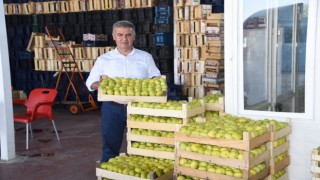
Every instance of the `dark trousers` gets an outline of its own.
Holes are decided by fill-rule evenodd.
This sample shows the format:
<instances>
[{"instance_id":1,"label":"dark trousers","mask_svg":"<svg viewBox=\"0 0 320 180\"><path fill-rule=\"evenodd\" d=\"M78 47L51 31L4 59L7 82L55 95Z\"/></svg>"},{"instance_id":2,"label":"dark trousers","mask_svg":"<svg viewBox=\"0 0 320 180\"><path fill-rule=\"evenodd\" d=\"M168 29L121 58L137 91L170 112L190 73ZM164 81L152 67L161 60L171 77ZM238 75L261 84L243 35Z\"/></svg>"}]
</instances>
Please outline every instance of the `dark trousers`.
<instances>
[{"instance_id":1,"label":"dark trousers","mask_svg":"<svg viewBox=\"0 0 320 180\"><path fill-rule=\"evenodd\" d=\"M123 134L126 127L127 113L127 109L124 107L117 106L108 102L103 102L102 105L101 109L102 117L102 130L103 148L103 152L101 162L106 162L111 158L119 155L120 150L123 138Z\"/></svg>"}]
</instances>

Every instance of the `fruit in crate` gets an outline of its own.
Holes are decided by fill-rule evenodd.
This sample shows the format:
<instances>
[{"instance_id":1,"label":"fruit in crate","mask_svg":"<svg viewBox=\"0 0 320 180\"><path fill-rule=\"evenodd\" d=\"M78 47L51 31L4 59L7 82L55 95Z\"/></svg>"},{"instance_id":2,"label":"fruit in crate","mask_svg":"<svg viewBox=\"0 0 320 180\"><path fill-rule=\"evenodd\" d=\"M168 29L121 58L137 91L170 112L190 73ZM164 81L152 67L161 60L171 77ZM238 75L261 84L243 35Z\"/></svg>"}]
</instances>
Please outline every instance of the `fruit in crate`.
<instances>
[{"instance_id":1,"label":"fruit in crate","mask_svg":"<svg viewBox=\"0 0 320 180\"><path fill-rule=\"evenodd\" d=\"M253 176L262 171L266 169L266 163L262 163L250 169L250 175Z\"/></svg>"},{"instance_id":2,"label":"fruit in crate","mask_svg":"<svg viewBox=\"0 0 320 180\"><path fill-rule=\"evenodd\" d=\"M236 177L241 178L243 173L241 169L229 167L227 166L219 165L202 161L194 160L186 158L180 158L179 161L179 165L184 167L196 169L203 171L206 171L219 174Z\"/></svg>"},{"instance_id":3,"label":"fruit in crate","mask_svg":"<svg viewBox=\"0 0 320 180\"><path fill-rule=\"evenodd\" d=\"M210 94L206 96L203 98L205 103L219 103L219 99L220 97L224 97L224 94L214 93L215 94Z\"/></svg>"},{"instance_id":4,"label":"fruit in crate","mask_svg":"<svg viewBox=\"0 0 320 180\"><path fill-rule=\"evenodd\" d=\"M205 111L205 118L218 117L219 116L219 112L217 111Z\"/></svg>"},{"instance_id":5,"label":"fruit in crate","mask_svg":"<svg viewBox=\"0 0 320 180\"><path fill-rule=\"evenodd\" d=\"M139 142L136 141L131 143L131 146L135 148L145 149L158 151L173 152L174 152L174 145L159 144L155 143L151 143Z\"/></svg>"},{"instance_id":6,"label":"fruit in crate","mask_svg":"<svg viewBox=\"0 0 320 180\"><path fill-rule=\"evenodd\" d=\"M100 164L100 168L110 171L122 174L139 177L140 178L146 178L150 179L150 173L155 171L158 177L172 170L173 168L173 164L174 164L172 160L162 159L133 155L130 156L118 156L114 158L110 158L108 162L104 162Z\"/></svg>"},{"instance_id":7,"label":"fruit in crate","mask_svg":"<svg viewBox=\"0 0 320 180\"><path fill-rule=\"evenodd\" d=\"M153 116L143 115L131 114L130 116L130 120L134 121L147 122L162 123L177 124L181 124L183 123L183 119L182 118L166 117L161 117Z\"/></svg>"},{"instance_id":8,"label":"fruit in crate","mask_svg":"<svg viewBox=\"0 0 320 180\"><path fill-rule=\"evenodd\" d=\"M188 105L188 109L191 109L196 108L201 106L201 102L199 101L190 101L192 102L181 101L169 100L165 103L161 103L143 102L133 102L132 105L134 107L148 108L157 109L174 110L182 110L182 106L183 104L187 104Z\"/></svg>"},{"instance_id":9,"label":"fruit in crate","mask_svg":"<svg viewBox=\"0 0 320 180\"><path fill-rule=\"evenodd\" d=\"M267 125L274 124L275 126L275 130L277 131L289 126L290 125L286 122L280 122L275 120L265 119L260 121L262 122L262 123Z\"/></svg>"},{"instance_id":10,"label":"fruit in crate","mask_svg":"<svg viewBox=\"0 0 320 180\"><path fill-rule=\"evenodd\" d=\"M124 96L162 96L165 94L163 93L167 91L167 86L165 78L142 79L127 78L123 78L116 77L112 78L107 78L103 80L102 81L100 85L103 94L113 95Z\"/></svg>"},{"instance_id":11,"label":"fruit in crate","mask_svg":"<svg viewBox=\"0 0 320 180\"><path fill-rule=\"evenodd\" d=\"M286 170L284 169L283 169L278 172L273 176L275 180L279 179L281 177L285 174L286 174Z\"/></svg>"},{"instance_id":12,"label":"fruit in crate","mask_svg":"<svg viewBox=\"0 0 320 180\"><path fill-rule=\"evenodd\" d=\"M136 128L132 128L131 131L131 133L136 134L147 136L155 136L160 137L173 138L174 136L174 132L166 131L153 130L145 129Z\"/></svg>"},{"instance_id":13,"label":"fruit in crate","mask_svg":"<svg viewBox=\"0 0 320 180\"><path fill-rule=\"evenodd\" d=\"M249 132L252 139L253 138L259 136L263 134L267 133L268 129L267 129L266 125L261 122L252 120L247 118L243 118L227 115L226 116L209 118L206 123L190 123L186 125L181 127L179 131L190 136L197 136L208 137L218 139L224 139L243 140L243 132Z\"/></svg>"},{"instance_id":14,"label":"fruit in crate","mask_svg":"<svg viewBox=\"0 0 320 180\"><path fill-rule=\"evenodd\" d=\"M287 157L288 153L287 150L286 152L284 152L275 157L275 162L277 163L281 161Z\"/></svg>"},{"instance_id":15,"label":"fruit in crate","mask_svg":"<svg viewBox=\"0 0 320 180\"><path fill-rule=\"evenodd\" d=\"M243 158L243 150L236 149L232 148L221 147L219 146L202 144L186 142L184 142L179 144L179 149L200 154L204 154L206 155L224 158L237 159L242 160ZM256 157L263 153L267 151L267 146L264 144L250 151L250 158Z\"/></svg>"},{"instance_id":16,"label":"fruit in crate","mask_svg":"<svg viewBox=\"0 0 320 180\"><path fill-rule=\"evenodd\" d=\"M276 140L273 144L274 148L278 147L283 144L287 141L287 137L285 136L284 136L283 137Z\"/></svg>"}]
</instances>

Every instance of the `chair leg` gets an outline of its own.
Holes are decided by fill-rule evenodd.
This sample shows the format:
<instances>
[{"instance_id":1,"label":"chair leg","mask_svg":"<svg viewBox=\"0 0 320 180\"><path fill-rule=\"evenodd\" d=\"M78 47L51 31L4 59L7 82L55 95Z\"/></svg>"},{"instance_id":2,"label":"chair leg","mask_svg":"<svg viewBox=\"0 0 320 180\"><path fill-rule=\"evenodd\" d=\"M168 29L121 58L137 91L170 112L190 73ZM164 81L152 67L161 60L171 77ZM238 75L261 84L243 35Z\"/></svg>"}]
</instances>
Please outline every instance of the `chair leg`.
<instances>
[{"instance_id":1,"label":"chair leg","mask_svg":"<svg viewBox=\"0 0 320 180\"><path fill-rule=\"evenodd\" d=\"M53 119L52 122L57 138L59 142L60 139L57 131L55 124Z\"/></svg>"},{"instance_id":2,"label":"chair leg","mask_svg":"<svg viewBox=\"0 0 320 180\"><path fill-rule=\"evenodd\" d=\"M30 129L31 138L33 138L33 132L31 123L29 123Z\"/></svg>"},{"instance_id":3,"label":"chair leg","mask_svg":"<svg viewBox=\"0 0 320 180\"><path fill-rule=\"evenodd\" d=\"M29 124L26 124L26 148L28 151L28 147L30 146L28 146L29 132Z\"/></svg>"}]
</instances>

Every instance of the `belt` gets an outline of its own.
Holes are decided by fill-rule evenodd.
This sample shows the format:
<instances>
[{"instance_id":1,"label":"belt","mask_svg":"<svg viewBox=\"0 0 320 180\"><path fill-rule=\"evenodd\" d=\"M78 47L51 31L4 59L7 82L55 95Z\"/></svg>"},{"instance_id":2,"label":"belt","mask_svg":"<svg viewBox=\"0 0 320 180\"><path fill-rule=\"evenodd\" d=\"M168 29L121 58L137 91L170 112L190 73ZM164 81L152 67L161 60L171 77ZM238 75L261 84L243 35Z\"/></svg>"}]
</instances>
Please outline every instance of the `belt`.
<instances>
[{"instance_id":1,"label":"belt","mask_svg":"<svg viewBox=\"0 0 320 180\"><path fill-rule=\"evenodd\" d=\"M124 108L127 108L127 104L123 104L117 103L113 101L109 101L110 104Z\"/></svg>"}]
</instances>

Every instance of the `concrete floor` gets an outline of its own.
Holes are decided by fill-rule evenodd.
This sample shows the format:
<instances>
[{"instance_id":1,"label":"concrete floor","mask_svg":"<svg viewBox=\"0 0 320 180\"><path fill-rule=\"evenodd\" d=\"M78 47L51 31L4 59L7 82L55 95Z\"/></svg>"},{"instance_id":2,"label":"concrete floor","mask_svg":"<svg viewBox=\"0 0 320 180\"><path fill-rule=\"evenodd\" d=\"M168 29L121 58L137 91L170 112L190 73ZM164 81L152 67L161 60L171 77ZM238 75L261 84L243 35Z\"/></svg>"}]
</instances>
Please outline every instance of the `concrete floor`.
<instances>
[{"instance_id":1,"label":"concrete floor","mask_svg":"<svg viewBox=\"0 0 320 180\"><path fill-rule=\"evenodd\" d=\"M55 121L60 137L60 141L57 140L51 122L44 120L36 121L32 123L33 132L33 139L29 139L29 150L25 150L25 124L15 123L15 141L17 158L8 162L6 161L0 161L0 180L76 180L92 180L96 179L95 171L96 161L100 160L102 144L100 126L100 110L88 112L82 112L77 115L71 115L66 108L54 108ZM14 113L18 113L24 111L24 107L14 105ZM122 147L122 152L126 151L126 142L125 138Z\"/></svg>"}]
</instances>

